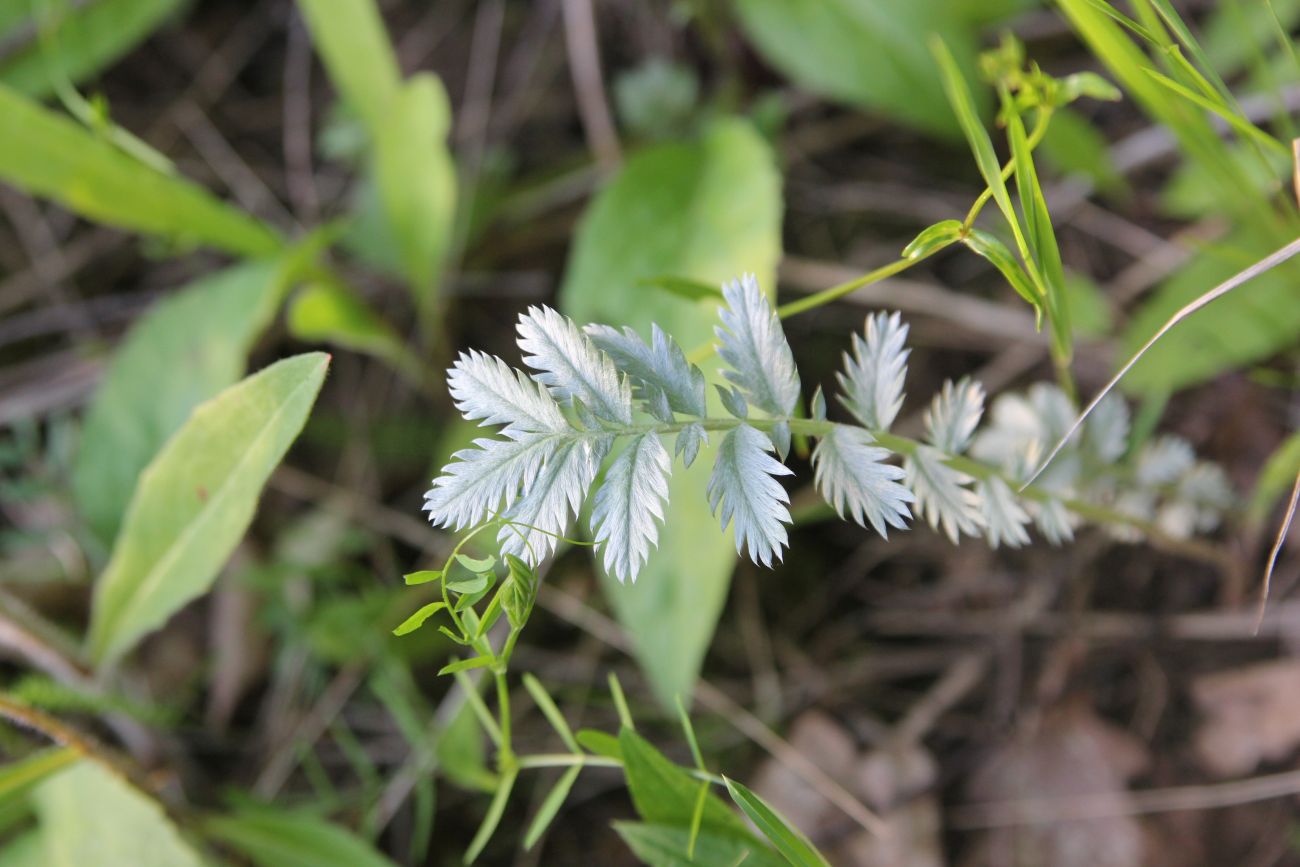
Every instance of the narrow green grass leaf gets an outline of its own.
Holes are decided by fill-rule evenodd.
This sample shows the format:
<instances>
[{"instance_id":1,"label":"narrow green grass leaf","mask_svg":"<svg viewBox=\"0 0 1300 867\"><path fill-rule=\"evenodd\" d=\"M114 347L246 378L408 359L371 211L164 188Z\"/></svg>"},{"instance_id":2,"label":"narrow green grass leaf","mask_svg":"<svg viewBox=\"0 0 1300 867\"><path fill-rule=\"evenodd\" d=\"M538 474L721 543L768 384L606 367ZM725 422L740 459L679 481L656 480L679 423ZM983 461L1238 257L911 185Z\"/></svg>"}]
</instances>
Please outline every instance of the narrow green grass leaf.
<instances>
[{"instance_id":1,"label":"narrow green grass leaf","mask_svg":"<svg viewBox=\"0 0 1300 867\"><path fill-rule=\"evenodd\" d=\"M920 259L925 258L960 240L964 232L964 226L960 220L945 220L934 224L921 231L902 251L902 257L908 259Z\"/></svg>"},{"instance_id":2,"label":"narrow green grass leaf","mask_svg":"<svg viewBox=\"0 0 1300 867\"><path fill-rule=\"evenodd\" d=\"M234 814L214 816L201 823L204 834L243 854L257 867L394 867L394 863L363 839L351 831L310 813L289 811L260 806L238 810Z\"/></svg>"},{"instance_id":3,"label":"narrow green grass leaf","mask_svg":"<svg viewBox=\"0 0 1300 867\"><path fill-rule=\"evenodd\" d=\"M108 565L96 584L89 637L90 656L101 665L125 653L146 633L158 627L185 604L205 592L251 522L262 487L304 425L326 373L330 357L318 352L283 360L229 388L198 407L142 474Z\"/></svg>"},{"instance_id":4,"label":"narrow green grass leaf","mask_svg":"<svg viewBox=\"0 0 1300 867\"><path fill-rule=\"evenodd\" d=\"M257 256L273 254L283 245L279 235L263 223L213 197L210 193L187 180L160 172L136 160L67 117L36 104L7 87L0 85L0 179L31 195L46 198L90 220L133 231L164 237L174 242L209 245L237 255Z\"/></svg>"},{"instance_id":5,"label":"narrow green grass leaf","mask_svg":"<svg viewBox=\"0 0 1300 867\"><path fill-rule=\"evenodd\" d=\"M1249 503L1248 512L1253 522L1258 524L1266 520L1270 511L1289 489L1300 470L1300 431L1289 436L1270 456L1259 476Z\"/></svg>"},{"instance_id":6,"label":"narrow green grass leaf","mask_svg":"<svg viewBox=\"0 0 1300 867\"><path fill-rule=\"evenodd\" d=\"M1044 299L1012 252L996 237L979 229L971 228L963 239L963 243L975 253L986 259L998 269L1017 293L1037 309L1041 309Z\"/></svg>"},{"instance_id":7,"label":"narrow green grass leaf","mask_svg":"<svg viewBox=\"0 0 1300 867\"><path fill-rule=\"evenodd\" d=\"M544 833L560 810L582 769L581 765L575 765L564 772L542 803L526 832L523 843L525 850L531 850Z\"/></svg>"},{"instance_id":8,"label":"narrow green grass leaf","mask_svg":"<svg viewBox=\"0 0 1300 867\"><path fill-rule=\"evenodd\" d=\"M695 840L694 852L690 848L689 831L686 827L653 823L627 822L614 822L614 829L637 857L650 867L784 867L785 861L765 846L754 841L719 832L702 831Z\"/></svg>"},{"instance_id":9,"label":"narrow green grass leaf","mask_svg":"<svg viewBox=\"0 0 1300 867\"><path fill-rule=\"evenodd\" d=\"M725 784L733 800L786 859L793 867L829 867L828 863L805 836L769 805L746 787L735 781L724 777Z\"/></svg>"},{"instance_id":10,"label":"narrow green grass leaf","mask_svg":"<svg viewBox=\"0 0 1300 867\"><path fill-rule=\"evenodd\" d=\"M620 730L619 739L629 791L639 816L648 822L689 828L695 809L699 780L664 756L648 742L627 728ZM752 837L742 820L720 799L710 793L706 798L702 823L704 829Z\"/></svg>"},{"instance_id":11,"label":"narrow green grass leaf","mask_svg":"<svg viewBox=\"0 0 1300 867\"><path fill-rule=\"evenodd\" d=\"M483 821L464 856L465 863L470 864L476 860L492 837L503 815L511 792L517 778L517 772L511 771L502 777Z\"/></svg>"},{"instance_id":12,"label":"narrow green grass leaf","mask_svg":"<svg viewBox=\"0 0 1300 867\"><path fill-rule=\"evenodd\" d=\"M1159 84L1174 93L1221 118L1240 134L1277 153L1289 154L1290 150L1270 134L1261 129L1228 107L1212 101L1202 94L1197 93L1157 71L1149 68L1144 71Z\"/></svg>"}]
</instances>

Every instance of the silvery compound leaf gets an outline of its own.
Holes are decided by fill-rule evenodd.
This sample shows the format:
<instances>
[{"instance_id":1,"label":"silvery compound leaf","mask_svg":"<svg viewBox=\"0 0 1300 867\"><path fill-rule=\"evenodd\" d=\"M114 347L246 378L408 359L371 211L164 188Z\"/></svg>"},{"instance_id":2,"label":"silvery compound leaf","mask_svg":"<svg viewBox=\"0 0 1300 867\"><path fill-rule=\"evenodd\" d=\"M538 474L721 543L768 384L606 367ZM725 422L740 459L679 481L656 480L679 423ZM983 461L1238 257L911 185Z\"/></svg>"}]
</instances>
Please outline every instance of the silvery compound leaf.
<instances>
[{"instance_id":1,"label":"silvery compound leaf","mask_svg":"<svg viewBox=\"0 0 1300 867\"><path fill-rule=\"evenodd\" d=\"M1026 463L1024 456L1031 451L1038 455L1042 455L1047 438L1035 407L1022 395L1014 393L1005 393L994 399L989 409L987 424L974 436L970 451L972 456L983 462L1007 470L1014 466Z\"/></svg>"},{"instance_id":2,"label":"silvery compound leaf","mask_svg":"<svg viewBox=\"0 0 1300 867\"><path fill-rule=\"evenodd\" d=\"M776 450L778 457L782 462L787 459L791 446L792 435L789 423L784 420L774 425L768 432L768 436Z\"/></svg>"},{"instance_id":3,"label":"silvery compound leaf","mask_svg":"<svg viewBox=\"0 0 1300 867\"><path fill-rule=\"evenodd\" d=\"M1236 501L1236 496L1226 475L1221 467L1216 464L1202 462L1197 464L1182 479L1178 486L1177 497L1193 506L1195 510L1193 530L1200 533L1210 532L1218 526L1224 512L1231 508Z\"/></svg>"},{"instance_id":4,"label":"silvery compound leaf","mask_svg":"<svg viewBox=\"0 0 1300 867\"><path fill-rule=\"evenodd\" d=\"M1157 497L1154 492L1129 487L1115 498L1112 507L1114 511L1138 521L1153 521L1156 514ZM1131 525L1117 522L1105 525L1106 532L1118 541L1129 543L1136 543L1141 541L1143 537L1142 531Z\"/></svg>"},{"instance_id":5,"label":"silvery compound leaf","mask_svg":"<svg viewBox=\"0 0 1300 867\"><path fill-rule=\"evenodd\" d=\"M532 485L542 467L566 440L565 435L510 432L508 428L506 439L476 439L473 448L458 450L425 496L424 508L432 524L457 530L480 523L490 515L510 506L524 489Z\"/></svg>"},{"instance_id":6,"label":"silvery compound leaf","mask_svg":"<svg viewBox=\"0 0 1300 867\"><path fill-rule=\"evenodd\" d=\"M816 488L842 518L849 517L865 528L869 524L883 537L888 538L888 526L906 530L906 520L911 517L907 504L915 501L915 496L899 482L905 474L902 468L886 463L893 453L876 445L868 432L861 428L837 425L828 434L820 439L812 455Z\"/></svg>"},{"instance_id":7,"label":"silvery compound leaf","mask_svg":"<svg viewBox=\"0 0 1300 867\"><path fill-rule=\"evenodd\" d=\"M523 497L515 501L502 516L509 522L501 528L498 537L502 553L516 556L529 565L535 567L552 552L567 529L573 515L579 511L595 478L601 462L609 450L613 437L609 435L568 438L555 450Z\"/></svg>"},{"instance_id":8,"label":"silvery compound leaf","mask_svg":"<svg viewBox=\"0 0 1300 867\"><path fill-rule=\"evenodd\" d=\"M1025 528L1030 519L1017 500L1016 495L1001 478L994 476L977 483L976 489L985 523L985 536L994 550L1003 544L1015 548L1029 543L1029 537Z\"/></svg>"},{"instance_id":9,"label":"silvery compound leaf","mask_svg":"<svg viewBox=\"0 0 1300 867\"><path fill-rule=\"evenodd\" d=\"M611 465L601 486L596 492L590 522L594 540L601 554L605 570L622 581L634 580L658 539L658 524L664 517L663 508L668 499L668 479L672 462L656 433L645 433L634 438Z\"/></svg>"},{"instance_id":10,"label":"silvery compound leaf","mask_svg":"<svg viewBox=\"0 0 1300 867\"><path fill-rule=\"evenodd\" d=\"M645 410L657 420L669 424L675 423L675 418L667 396L662 390L651 390L643 402Z\"/></svg>"},{"instance_id":11,"label":"silvery compound leaf","mask_svg":"<svg viewBox=\"0 0 1300 867\"><path fill-rule=\"evenodd\" d=\"M889 314L879 313L868 316L864 329L865 338L854 334L852 338L852 355L844 353L844 372L836 375L842 390L841 400L853 415L866 427L874 430L887 431L897 415L903 401L903 389L909 351L905 344L909 328L896 313Z\"/></svg>"},{"instance_id":12,"label":"silvery compound leaf","mask_svg":"<svg viewBox=\"0 0 1300 867\"><path fill-rule=\"evenodd\" d=\"M788 495L775 476L792 474L791 470L770 456L773 446L767 436L753 427L742 424L728 433L721 443L707 488L711 508L716 515L721 506L720 520L723 530L734 520L735 540L738 554L747 549L751 561L770 567L774 556L779 560L788 539L784 524L789 523Z\"/></svg>"},{"instance_id":13,"label":"silvery compound leaf","mask_svg":"<svg viewBox=\"0 0 1300 867\"><path fill-rule=\"evenodd\" d=\"M1170 485L1180 479L1195 463L1194 451L1187 441L1172 435L1164 435L1147 442L1137 453L1135 476L1139 485L1148 488Z\"/></svg>"},{"instance_id":14,"label":"silvery compound leaf","mask_svg":"<svg viewBox=\"0 0 1300 867\"><path fill-rule=\"evenodd\" d=\"M929 442L940 450L949 454L959 454L964 451L983 413L984 393L982 385L964 377L960 382L945 381L942 390L934 398L925 415L925 420Z\"/></svg>"},{"instance_id":15,"label":"silvery compound leaf","mask_svg":"<svg viewBox=\"0 0 1300 867\"><path fill-rule=\"evenodd\" d=\"M1045 447L1054 446L1072 427L1078 415L1078 411L1072 400L1060 387L1053 383L1035 383L1029 387L1027 394L1028 400L1035 412L1038 419L1041 439Z\"/></svg>"},{"instance_id":16,"label":"silvery compound leaf","mask_svg":"<svg viewBox=\"0 0 1300 867\"><path fill-rule=\"evenodd\" d=\"M682 457L684 466L688 468L692 465L697 456L702 445L708 443L708 436L702 425L698 423L692 423L685 426L677 435L675 445L675 454Z\"/></svg>"},{"instance_id":17,"label":"silvery compound leaf","mask_svg":"<svg viewBox=\"0 0 1300 867\"><path fill-rule=\"evenodd\" d=\"M723 375L743 390L751 403L773 416L791 416L799 399L800 383L792 354L779 320L753 275L747 274L742 279L730 281L722 289L727 305L719 310L722 325L714 329L720 341L719 354L730 367Z\"/></svg>"},{"instance_id":18,"label":"silvery compound leaf","mask_svg":"<svg viewBox=\"0 0 1300 867\"><path fill-rule=\"evenodd\" d=\"M727 412L739 419L745 419L748 415L748 407L744 396L739 389L729 387L719 384L715 384L722 403Z\"/></svg>"},{"instance_id":19,"label":"silvery compound leaf","mask_svg":"<svg viewBox=\"0 0 1300 867\"><path fill-rule=\"evenodd\" d=\"M546 389L529 378L524 372L511 368L502 359L474 350L460 355L448 374L448 388L457 408L467 420L482 420L482 425L506 424L516 430L534 432L559 432L567 430L569 426L554 398Z\"/></svg>"},{"instance_id":20,"label":"silvery compound leaf","mask_svg":"<svg viewBox=\"0 0 1300 867\"><path fill-rule=\"evenodd\" d=\"M558 400L575 399L588 408L597 416L612 422L627 424L631 422L631 391L627 380L621 376L610 357L597 348L569 318L548 307L533 306L521 316L517 328L519 336L518 343L524 354L524 362L540 372L533 377L548 387Z\"/></svg>"},{"instance_id":21,"label":"silvery compound leaf","mask_svg":"<svg viewBox=\"0 0 1300 867\"><path fill-rule=\"evenodd\" d=\"M1112 394L1102 400L1084 423L1081 441L1084 449L1098 461L1104 464L1114 463L1122 458L1127 450L1130 430L1130 415L1127 405L1119 396Z\"/></svg>"},{"instance_id":22,"label":"silvery compound leaf","mask_svg":"<svg viewBox=\"0 0 1300 867\"><path fill-rule=\"evenodd\" d=\"M810 415L813 420L818 421L825 421L827 417L827 410L826 399L822 387L818 385L810 401Z\"/></svg>"},{"instance_id":23,"label":"silvery compound leaf","mask_svg":"<svg viewBox=\"0 0 1300 867\"><path fill-rule=\"evenodd\" d=\"M649 402L660 394L672 411L701 417L706 414L706 392L704 376L698 367L690 364L679 345L656 324L652 324L651 344L647 344L634 329L625 326L621 331L606 325L595 324L586 326L585 331L595 345L609 355L619 369L631 378L636 397Z\"/></svg>"},{"instance_id":24,"label":"silvery compound leaf","mask_svg":"<svg viewBox=\"0 0 1300 867\"><path fill-rule=\"evenodd\" d=\"M984 524L978 494L964 486L972 481L971 477L947 465L944 461L946 455L937 449L920 445L913 455L906 458L904 466L908 485L916 496L916 509L927 521L932 528L940 527L953 543L957 543L961 534L977 535Z\"/></svg>"},{"instance_id":25,"label":"silvery compound leaf","mask_svg":"<svg viewBox=\"0 0 1300 867\"><path fill-rule=\"evenodd\" d=\"M1073 527L1075 519L1061 501L1053 499L1045 502L1026 503L1037 529L1050 544L1057 545L1074 540Z\"/></svg>"}]
</instances>

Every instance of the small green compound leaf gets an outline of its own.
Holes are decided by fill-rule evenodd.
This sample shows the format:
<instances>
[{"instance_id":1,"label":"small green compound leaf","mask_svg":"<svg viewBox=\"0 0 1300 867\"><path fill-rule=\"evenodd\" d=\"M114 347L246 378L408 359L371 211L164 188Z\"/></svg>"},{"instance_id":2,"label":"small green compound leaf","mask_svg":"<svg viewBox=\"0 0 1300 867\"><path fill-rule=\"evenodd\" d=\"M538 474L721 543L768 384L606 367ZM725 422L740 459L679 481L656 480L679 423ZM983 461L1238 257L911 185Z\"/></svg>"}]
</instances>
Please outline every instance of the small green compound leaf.
<instances>
[{"instance_id":1,"label":"small green compound leaf","mask_svg":"<svg viewBox=\"0 0 1300 867\"><path fill-rule=\"evenodd\" d=\"M424 570L404 575L404 580L407 585L418 585L440 580L442 579L444 573L440 570Z\"/></svg>"},{"instance_id":2,"label":"small green compound leaf","mask_svg":"<svg viewBox=\"0 0 1300 867\"><path fill-rule=\"evenodd\" d=\"M447 606L443 601L437 601L423 606L409 617L393 630L393 634L397 636L406 635L420 628L429 617L430 617Z\"/></svg>"},{"instance_id":3,"label":"small green compound leaf","mask_svg":"<svg viewBox=\"0 0 1300 867\"><path fill-rule=\"evenodd\" d=\"M1009 248L993 235L978 229L972 228L963 240L964 244L975 253L986 259L998 269L1017 293L1025 300L1034 306L1039 311L1044 300L1019 262Z\"/></svg>"},{"instance_id":4,"label":"small green compound leaf","mask_svg":"<svg viewBox=\"0 0 1300 867\"><path fill-rule=\"evenodd\" d=\"M439 670L438 675L454 674L495 664L497 659L491 656L480 656L456 661L445 666Z\"/></svg>"},{"instance_id":5,"label":"small green compound leaf","mask_svg":"<svg viewBox=\"0 0 1300 867\"><path fill-rule=\"evenodd\" d=\"M205 592L252 520L261 489L302 428L326 375L330 357L319 352L283 360L231 387L198 408L161 451L141 477L109 563L96 585L89 640L91 655L100 665L120 656L189 601Z\"/></svg>"},{"instance_id":6,"label":"small green compound leaf","mask_svg":"<svg viewBox=\"0 0 1300 867\"><path fill-rule=\"evenodd\" d=\"M473 558L463 554L458 553L455 557L458 563L470 571L476 574L481 574L489 572L495 567L497 561L495 555L490 555L484 558Z\"/></svg>"},{"instance_id":7,"label":"small green compound leaf","mask_svg":"<svg viewBox=\"0 0 1300 867\"><path fill-rule=\"evenodd\" d=\"M911 242L902 251L902 258L917 260L925 258L962 239L966 229L960 220L945 220L927 227Z\"/></svg>"},{"instance_id":8,"label":"small green compound leaf","mask_svg":"<svg viewBox=\"0 0 1300 867\"><path fill-rule=\"evenodd\" d=\"M750 790L741 784L724 777L724 782L733 800L786 859L793 867L829 867L828 863L805 836L769 805Z\"/></svg>"}]
</instances>

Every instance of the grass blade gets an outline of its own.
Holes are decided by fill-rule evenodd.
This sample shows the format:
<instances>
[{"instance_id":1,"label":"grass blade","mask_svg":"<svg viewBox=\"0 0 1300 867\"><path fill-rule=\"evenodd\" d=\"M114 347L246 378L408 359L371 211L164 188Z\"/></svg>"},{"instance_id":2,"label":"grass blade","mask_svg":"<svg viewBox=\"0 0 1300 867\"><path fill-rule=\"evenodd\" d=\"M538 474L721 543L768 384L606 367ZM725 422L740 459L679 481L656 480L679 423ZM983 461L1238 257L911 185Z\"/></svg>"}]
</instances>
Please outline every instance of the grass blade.
<instances>
[{"instance_id":1,"label":"grass blade","mask_svg":"<svg viewBox=\"0 0 1300 867\"><path fill-rule=\"evenodd\" d=\"M582 765L575 765L565 771L548 794L528 828L523 843L525 849L530 851L549 826L564 803L574 783L582 770Z\"/></svg>"},{"instance_id":2,"label":"grass blade","mask_svg":"<svg viewBox=\"0 0 1300 867\"><path fill-rule=\"evenodd\" d=\"M724 776L724 781L732 799L793 867L829 867L828 863L807 838L769 805L745 786Z\"/></svg>"}]
</instances>

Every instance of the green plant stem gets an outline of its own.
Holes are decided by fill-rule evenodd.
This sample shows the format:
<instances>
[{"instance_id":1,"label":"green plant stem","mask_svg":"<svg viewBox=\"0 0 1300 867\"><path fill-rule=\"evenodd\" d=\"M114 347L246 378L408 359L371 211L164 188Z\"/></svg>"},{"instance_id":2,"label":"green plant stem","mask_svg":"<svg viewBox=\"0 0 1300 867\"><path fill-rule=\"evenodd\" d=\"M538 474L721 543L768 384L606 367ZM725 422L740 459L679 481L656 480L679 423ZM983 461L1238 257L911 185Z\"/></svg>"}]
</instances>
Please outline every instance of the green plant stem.
<instances>
[{"instance_id":1,"label":"green plant stem","mask_svg":"<svg viewBox=\"0 0 1300 867\"><path fill-rule=\"evenodd\" d=\"M518 767L512 748L511 718L509 692L504 665L494 672L498 704L498 726L501 738L498 747L498 763L503 773Z\"/></svg>"},{"instance_id":2,"label":"green plant stem","mask_svg":"<svg viewBox=\"0 0 1300 867\"><path fill-rule=\"evenodd\" d=\"M571 754L560 753L556 754L536 754L517 757L516 767L520 770L577 766L590 767L623 768L622 761L613 757L575 753ZM697 779L721 786L726 784L721 776L697 769L683 769L691 776Z\"/></svg>"},{"instance_id":3,"label":"green plant stem","mask_svg":"<svg viewBox=\"0 0 1300 867\"><path fill-rule=\"evenodd\" d=\"M790 303L777 307L778 318L785 319L832 302L866 286L901 273L928 257L930 253L913 258L901 258L852 280L831 287Z\"/></svg>"}]
</instances>

